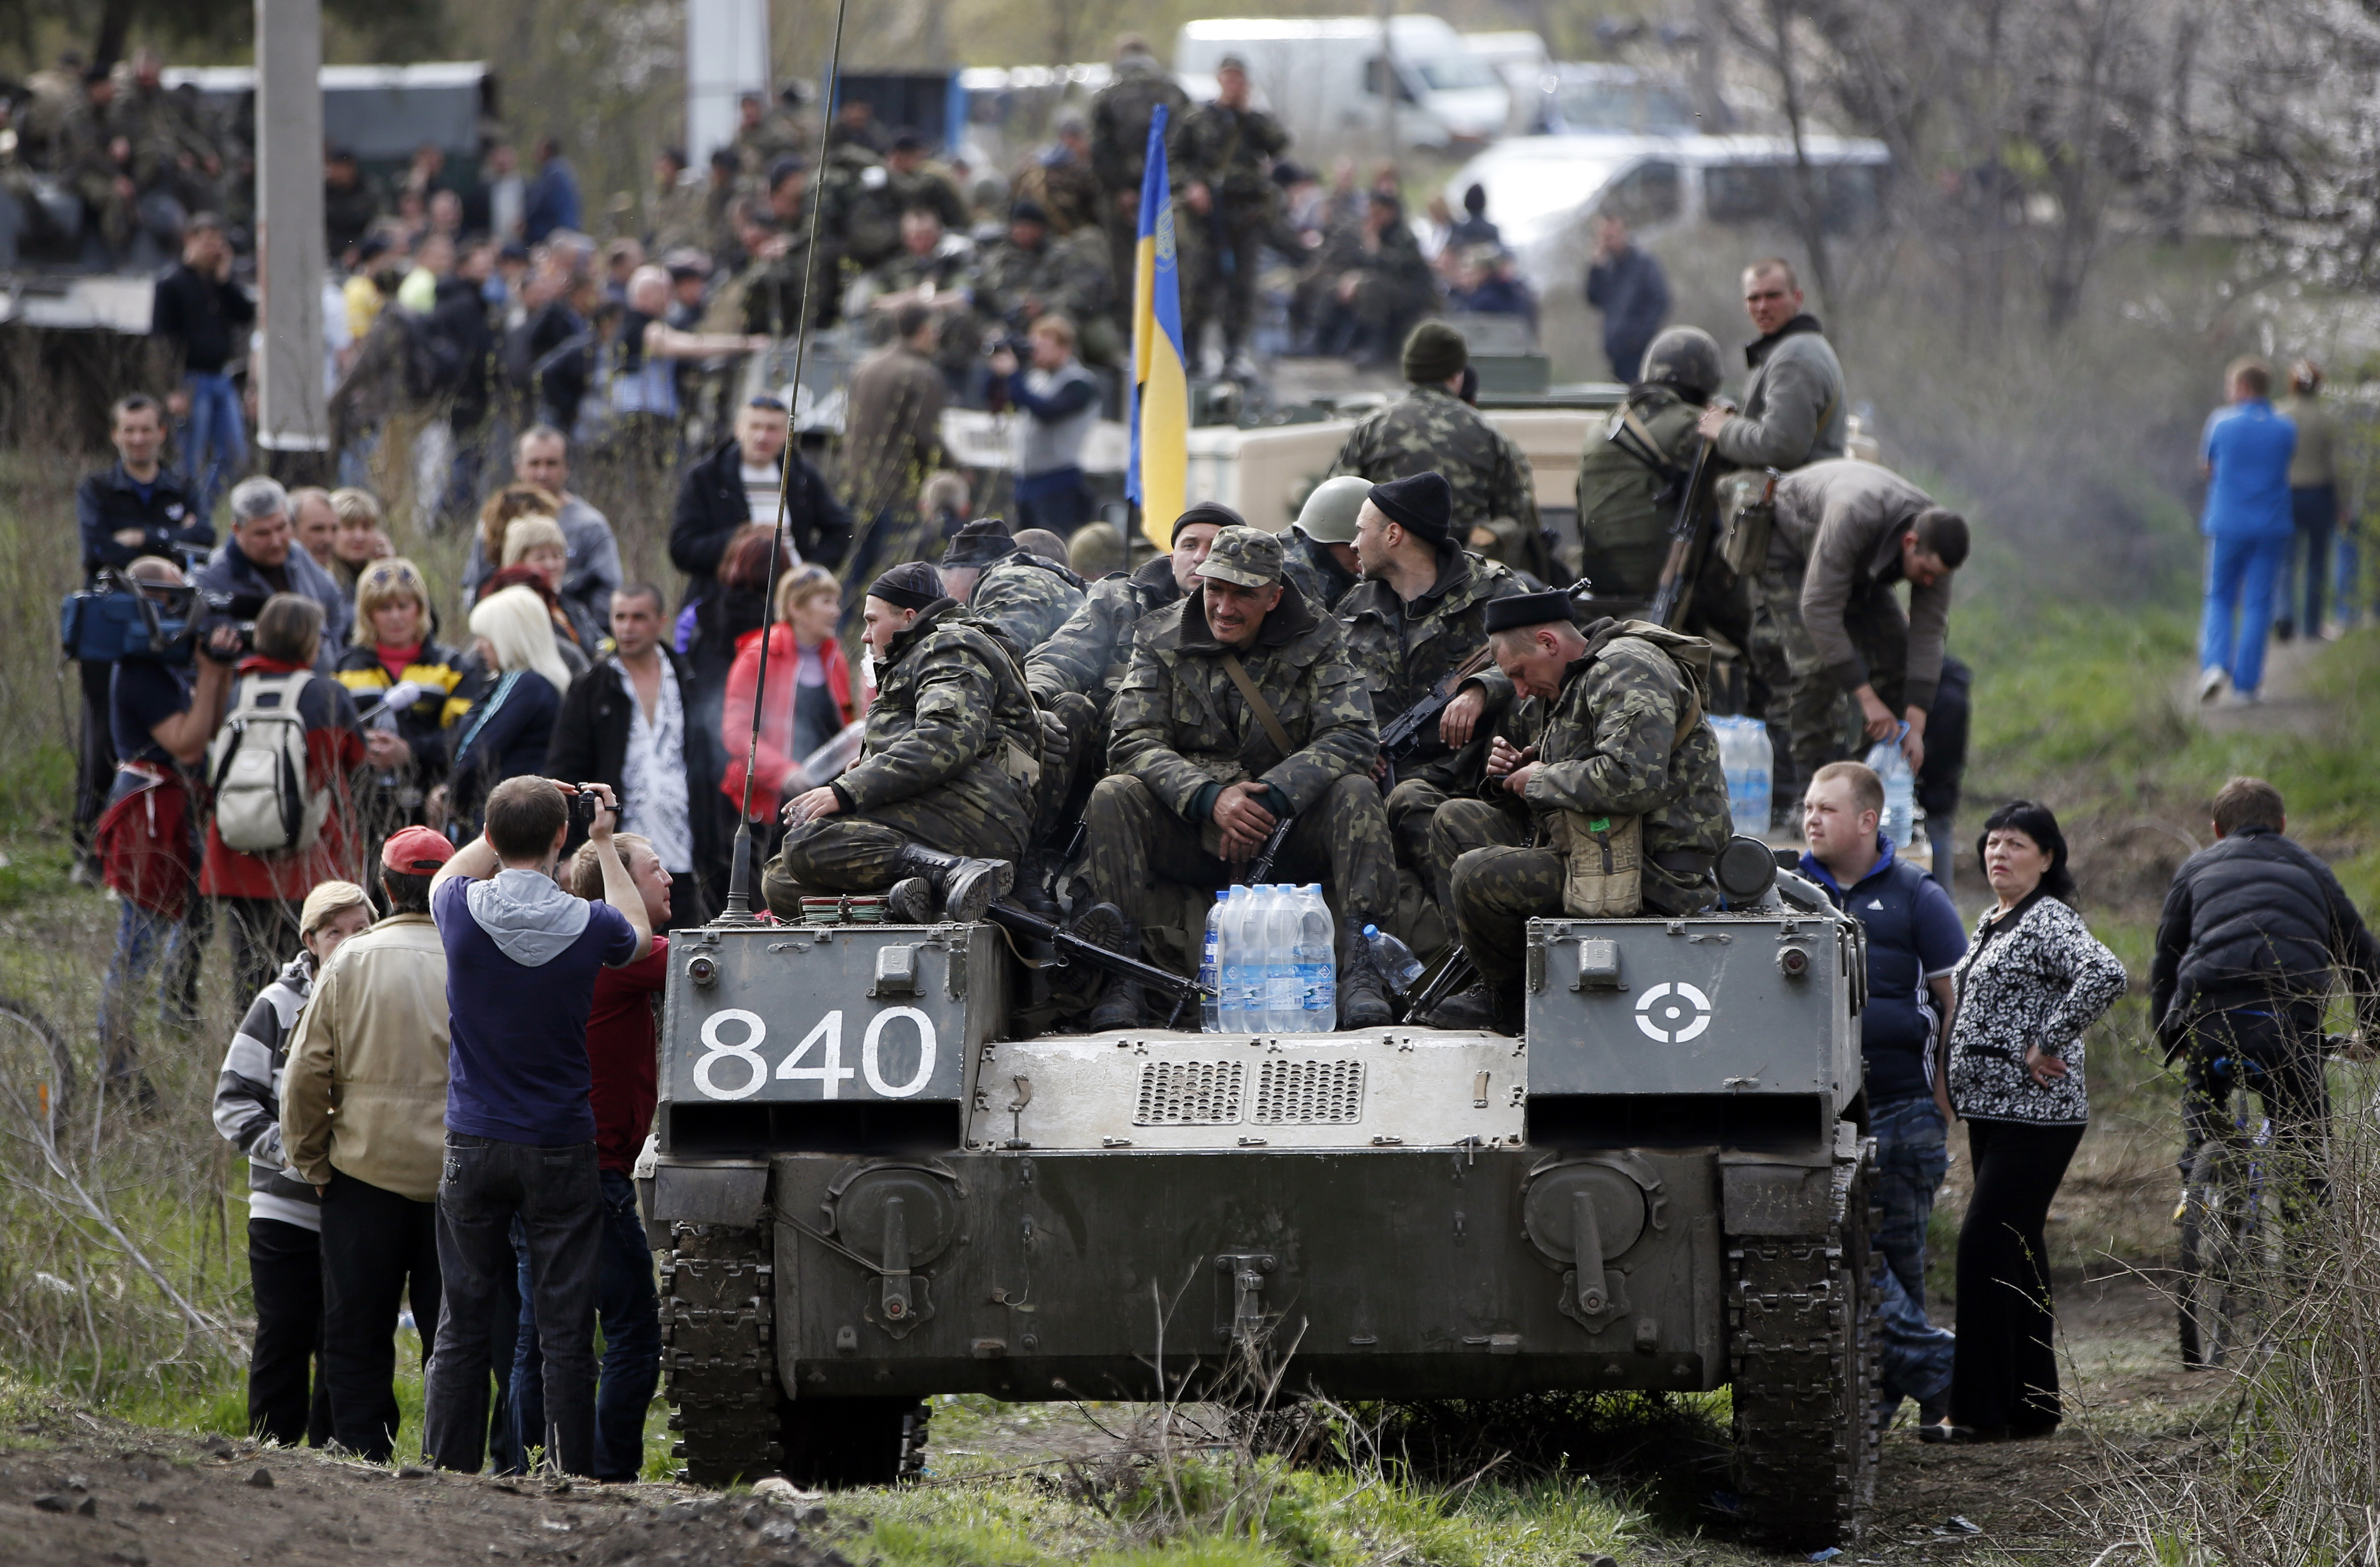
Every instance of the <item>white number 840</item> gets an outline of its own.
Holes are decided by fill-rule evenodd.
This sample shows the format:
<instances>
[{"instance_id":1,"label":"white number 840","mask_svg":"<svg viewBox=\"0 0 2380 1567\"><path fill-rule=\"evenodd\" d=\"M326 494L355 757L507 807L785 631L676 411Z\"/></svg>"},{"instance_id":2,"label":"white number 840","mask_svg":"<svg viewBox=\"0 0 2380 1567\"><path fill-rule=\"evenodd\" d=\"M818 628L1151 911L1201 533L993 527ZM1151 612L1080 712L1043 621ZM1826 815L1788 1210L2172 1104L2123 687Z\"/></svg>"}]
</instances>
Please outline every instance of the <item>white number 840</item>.
<instances>
[{"instance_id":1,"label":"white number 840","mask_svg":"<svg viewBox=\"0 0 2380 1567\"><path fill-rule=\"evenodd\" d=\"M914 1096L923 1089L935 1071L938 1039L930 1017L916 1008L897 1007L881 1010L871 1018L863 1039L859 1071L875 1095L895 1099ZM756 1095L772 1074L759 1050L767 1038L767 1025L759 1015L744 1009L724 1009L707 1017L699 1035L706 1051L693 1067L693 1080L699 1092L714 1099L737 1100ZM838 1099L842 1084L856 1075L853 1069L843 1064L844 1012L838 1008L827 1014L773 1071L778 1081L818 1081L823 1099ZM896 1019L913 1023L918 1034L918 1060L915 1074L905 1084L888 1083L882 1075L880 1059L883 1032ZM713 1077L722 1062L736 1062L743 1080L723 1086ZM739 1026L743 1037L731 1042L721 1032L731 1026ZM823 1046L817 1064L804 1064L813 1050Z\"/></svg>"}]
</instances>

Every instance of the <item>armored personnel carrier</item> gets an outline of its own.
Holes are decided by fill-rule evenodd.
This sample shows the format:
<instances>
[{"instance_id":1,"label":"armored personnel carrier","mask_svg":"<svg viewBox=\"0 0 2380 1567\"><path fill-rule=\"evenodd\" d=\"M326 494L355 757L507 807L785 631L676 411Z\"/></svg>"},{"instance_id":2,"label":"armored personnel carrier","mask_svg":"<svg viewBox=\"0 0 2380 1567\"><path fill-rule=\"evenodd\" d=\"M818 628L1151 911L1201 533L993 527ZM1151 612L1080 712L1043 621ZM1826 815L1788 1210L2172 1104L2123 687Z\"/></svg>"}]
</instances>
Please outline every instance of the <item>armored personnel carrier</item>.
<instances>
[{"instance_id":1,"label":"armored personnel carrier","mask_svg":"<svg viewBox=\"0 0 2380 1567\"><path fill-rule=\"evenodd\" d=\"M1555 1390L1731 1390L1744 1517L1777 1543L1845 1543L1871 1499L1878 1439L1857 1023L1865 978L1861 929L1799 878L1771 871L1731 909L1682 919L1538 920L1529 928L1524 1037L1402 1027L1277 1036L1138 1029L1111 1035L1018 1038L1009 1027L1013 949L999 926L720 924L679 935L671 951L657 1150L645 1201L664 1281L665 1367L687 1478L710 1484L777 1471L808 1486L888 1483L920 1467L930 1394L972 1391L1014 1401L1195 1395L1247 1342L1294 1343L1283 1386L1355 1399L1485 1398Z\"/></svg>"}]
</instances>

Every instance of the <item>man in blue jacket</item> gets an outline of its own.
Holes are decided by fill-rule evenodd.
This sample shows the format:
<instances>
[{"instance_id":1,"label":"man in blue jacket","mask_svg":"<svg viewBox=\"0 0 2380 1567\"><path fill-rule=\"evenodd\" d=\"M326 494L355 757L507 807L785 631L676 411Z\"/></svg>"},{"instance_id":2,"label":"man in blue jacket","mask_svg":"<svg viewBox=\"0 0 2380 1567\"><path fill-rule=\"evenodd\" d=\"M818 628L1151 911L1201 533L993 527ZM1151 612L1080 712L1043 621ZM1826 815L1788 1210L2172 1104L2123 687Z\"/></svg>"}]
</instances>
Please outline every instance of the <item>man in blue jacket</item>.
<instances>
[{"instance_id":1,"label":"man in blue jacket","mask_svg":"<svg viewBox=\"0 0 2380 1567\"><path fill-rule=\"evenodd\" d=\"M1925 1427L1937 1427L1946 1415L1951 1367L1951 1336L1930 1326L1925 1312L1925 1231L1936 1195L1947 1170L1946 1131L1950 1116L1943 1070L1951 993L1949 974L1967 948L1957 910L1939 884L1895 854L1892 840L1878 832L1886 797L1879 775L1858 762L1835 762L1817 769L1803 800L1805 853L1799 868L1866 929L1870 998L1861 1018L1869 1132L1878 1142L1875 1196L1882 1219L1872 1240L1886 1264L1882 1313L1886 1328L1884 1390L1895 1406L1902 1395L1918 1399Z\"/></svg>"},{"instance_id":2,"label":"man in blue jacket","mask_svg":"<svg viewBox=\"0 0 2380 1567\"><path fill-rule=\"evenodd\" d=\"M2202 439L2201 470L2208 487L2201 530L2210 542L2201 639L2200 700L2213 701L2228 682L2238 702L2257 700L2276 590L2295 531L2288 474L2297 442L2297 428L2270 403L2271 370L2259 359L2240 359L2226 374L2230 405L2210 416Z\"/></svg>"}]
</instances>

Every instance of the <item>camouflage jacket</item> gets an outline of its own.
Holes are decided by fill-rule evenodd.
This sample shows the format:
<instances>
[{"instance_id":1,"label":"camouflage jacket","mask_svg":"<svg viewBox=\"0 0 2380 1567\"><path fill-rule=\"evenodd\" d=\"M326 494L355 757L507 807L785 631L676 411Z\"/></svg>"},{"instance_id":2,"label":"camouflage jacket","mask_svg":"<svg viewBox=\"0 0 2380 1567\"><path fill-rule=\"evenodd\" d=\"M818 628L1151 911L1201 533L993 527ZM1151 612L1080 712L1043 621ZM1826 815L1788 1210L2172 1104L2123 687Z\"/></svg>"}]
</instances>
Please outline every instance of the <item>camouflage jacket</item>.
<instances>
[{"instance_id":1,"label":"camouflage jacket","mask_svg":"<svg viewBox=\"0 0 2380 1567\"><path fill-rule=\"evenodd\" d=\"M1168 110L1167 145L1170 164L1191 108L1187 93L1152 62L1140 66L1120 65L1114 79L1096 95L1091 109L1091 170L1101 188L1111 198L1122 190L1138 194L1146 168L1148 139L1154 108L1162 103Z\"/></svg>"},{"instance_id":2,"label":"camouflage jacket","mask_svg":"<svg viewBox=\"0 0 2380 1567\"><path fill-rule=\"evenodd\" d=\"M1283 574L1311 603L1327 610L1335 610L1337 601L1356 581L1328 552L1328 547L1297 532L1283 533Z\"/></svg>"},{"instance_id":3,"label":"camouflage jacket","mask_svg":"<svg viewBox=\"0 0 2380 1567\"><path fill-rule=\"evenodd\" d=\"M1054 634L1086 601L1082 579L1066 567L1021 549L985 569L968 598L968 613L1004 635L1021 660Z\"/></svg>"},{"instance_id":4,"label":"camouflage jacket","mask_svg":"<svg viewBox=\"0 0 2380 1567\"><path fill-rule=\"evenodd\" d=\"M1367 693L1341 625L1286 590L1241 659L1248 675L1269 704L1295 750L1283 758L1230 678L1219 656L1225 650L1208 629L1201 596L1188 596L1144 619L1111 720L1110 769L1136 778L1187 821L1207 786L1259 779L1283 798L1292 813L1314 808L1339 777L1368 773L1378 752L1378 737Z\"/></svg>"},{"instance_id":5,"label":"camouflage jacket","mask_svg":"<svg viewBox=\"0 0 2380 1567\"><path fill-rule=\"evenodd\" d=\"M123 90L109 115L115 133L127 136L132 144L134 179L145 189L176 176L182 159L188 157L201 176L203 160L217 151L202 128L195 124L168 90L143 91L136 81Z\"/></svg>"},{"instance_id":6,"label":"camouflage jacket","mask_svg":"<svg viewBox=\"0 0 2380 1567\"><path fill-rule=\"evenodd\" d=\"M1067 691L1086 696L1103 707L1111 701L1126 673L1143 620L1182 598L1169 555L1148 562L1129 577L1117 573L1090 585L1076 611L1027 657L1026 680L1037 698L1045 701Z\"/></svg>"},{"instance_id":7,"label":"camouflage jacket","mask_svg":"<svg viewBox=\"0 0 2380 1567\"><path fill-rule=\"evenodd\" d=\"M1065 235L1099 220L1099 185L1087 164L1069 156L1056 162L1045 162L1040 156L1029 159L1014 178L1013 194L1018 200L1030 200L1041 206L1049 218L1049 227L1053 235Z\"/></svg>"},{"instance_id":8,"label":"camouflage jacket","mask_svg":"<svg viewBox=\"0 0 2380 1567\"><path fill-rule=\"evenodd\" d=\"M1440 572L1431 589L1406 603L1387 582L1372 578L1358 582L1342 597L1332 611L1347 628L1347 641L1366 681L1377 722L1385 726L1422 699L1433 686L1487 644L1484 618L1488 602L1525 589L1511 568L1468 555L1451 541L1440 550ZM1431 728L1400 771L1408 776L1427 776L1442 783L1467 770L1458 763L1484 764L1485 739L1493 724L1483 722L1460 758L1449 753ZM1490 719L1511 704L1513 686L1492 662L1470 678L1483 688Z\"/></svg>"},{"instance_id":9,"label":"camouflage jacket","mask_svg":"<svg viewBox=\"0 0 2380 1567\"><path fill-rule=\"evenodd\" d=\"M862 267L870 267L891 256L901 247L900 214L912 206L926 206L936 212L947 232L964 236L970 228L970 214L960 193L945 174L924 164L905 176L882 164L862 170L844 213L841 235L845 253Z\"/></svg>"},{"instance_id":10,"label":"camouflage jacket","mask_svg":"<svg viewBox=\"0 0 2380 1567\"><path fill-rule=\"evenodd\" d=\"M1620 415L1594 426L1583 452L1574 494L1583 548L1582 571L1601 596L1648 599L1654 594L1669 553L1669 539L1684 478L1693 462L1701 407L1665 385L1644 385L1632 392L1626 405L1651 438L1650 444L1676 472L1660 473L1612 435L1621 428Z\"/></svg>"},{"instance_id":11,"label":"camouflage jacket","mask_svg":"<svg viewBox=\"0 0 2380 1567\"><path fill-rule=\"evenodd\" d=\"M1540 528L1530 462L1515 443L1475 410L1441 386L1418 386L1399 402L1365 420L1348 434L1330 473L1359 475L1376 483L1434 469L1443 473L1452 490L1452 515L1459 540L1493 518L1512 518L1531 536Z\"/></svg>"},{"instance_id":12,"label":"camouflage jacket","mask_svg":"<svg viewBox=\"0 0 2380 1567\"><path fill-rule=\"evenodd\" d=\"M857 815L938 791L938 809L962 834L971 823L1030 820L1041 745L1039 720L1016 660L992 629L953 601L944 599L927 608L878 664L879 690L867 716L861 756L832 786L847 808ZM969 841L961 834L938 845L956 849Z\"/></svg>"},{"instance_id":13,"label":"camouflage jacket","mask_svg":"<svg viewBox=\"0 0 2380 1567\"><path fill-rule=\"evenodd\" d=\"M1366 232L1360 222L1344 223L1329 235L1314 268L1317 276L1336 276L1352 271L1364 274L1366 282L1384 299L1401 298L1427 307L1435 307L1439 296L1436 277L1409 226L1400 219L1384 229L1375 245L1367 245Z\"/></svg>"},{"instance_id":14,"label":"camouflage jacket","mask_svg":"<svg viewBox=\"0 0 2380 1567\"><path fill-rule=\"evenodd\" d=\"M1291 139L1273 116L1258 109L1232 110L1210 102L1191 112L1171 153L1171 175L1177 189L1194 181L1204 183L1222 205L1242 209L1269 205L1274 194L1269 173L1272 159L1288 150Z\"/></svg>"},{"instance_id":15,"label":"camouflage jacket","mask_svg":"<svg viewBox=\"0 0 2380 1567\"><path fill-rule=\"evenodd\" d=\"M1062 313L1080 326L1115 308L1114 292L1103 244L1085 246L1052 237L1038 249L1026 250L1004 238L978 251L974 272L976 310L986 320L1022 333L1041 314Z\"/></svg>"},{"instance_id":16,"label":"camouflage jacket","mask_svg":"<svg viewBox=\"0 0 2380 1567\"><path fill-rule=\"evenodd\" d=\"M1680 743L1679 721L1702 701L1702 677L1656 643L1609 621L1588 629L1589 652L1567 670L1560 695L1549 704L1527 701L1520 730L1537 725L1538 765L1523 796L1540 821L1540 842L1559 843L1547 818L1558 810L1643 817L1645 885L1655 903L1666 906L1699 906L1690 888L1702 878L1680 875L1658 863L1658 856L1682 854L1714 856L1726 845L1732 825L1715 733L1700 716ZM1665 901L1656 888L1671 891Z\"/></svg>"}]
</instances>

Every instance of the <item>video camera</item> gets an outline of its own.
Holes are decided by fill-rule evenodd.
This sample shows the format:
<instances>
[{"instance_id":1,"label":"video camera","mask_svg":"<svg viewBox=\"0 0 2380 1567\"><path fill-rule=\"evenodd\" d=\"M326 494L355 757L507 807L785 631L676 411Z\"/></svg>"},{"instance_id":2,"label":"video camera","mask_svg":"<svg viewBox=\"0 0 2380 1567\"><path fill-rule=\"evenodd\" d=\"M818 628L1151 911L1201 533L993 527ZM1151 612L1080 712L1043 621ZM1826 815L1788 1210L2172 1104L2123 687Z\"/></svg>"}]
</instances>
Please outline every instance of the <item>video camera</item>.
<instances>
[{"instance_id":1,"label":"video camera","mask_svg":"<svg viewBox=\"0 0 2380 1567\"><path fill-rule=\"evenodd\" d=\"M188 663L219 627L229 626L237 631L241 653L253 650L255 617L264 602L263 596L217 594L185 585L136 584L112 571L101 572L92 589L68 595L61 604L61 647L66 657L84 662L111 662L125 660L148 660L169 663Z\"/></svg>"}]
</instances>

